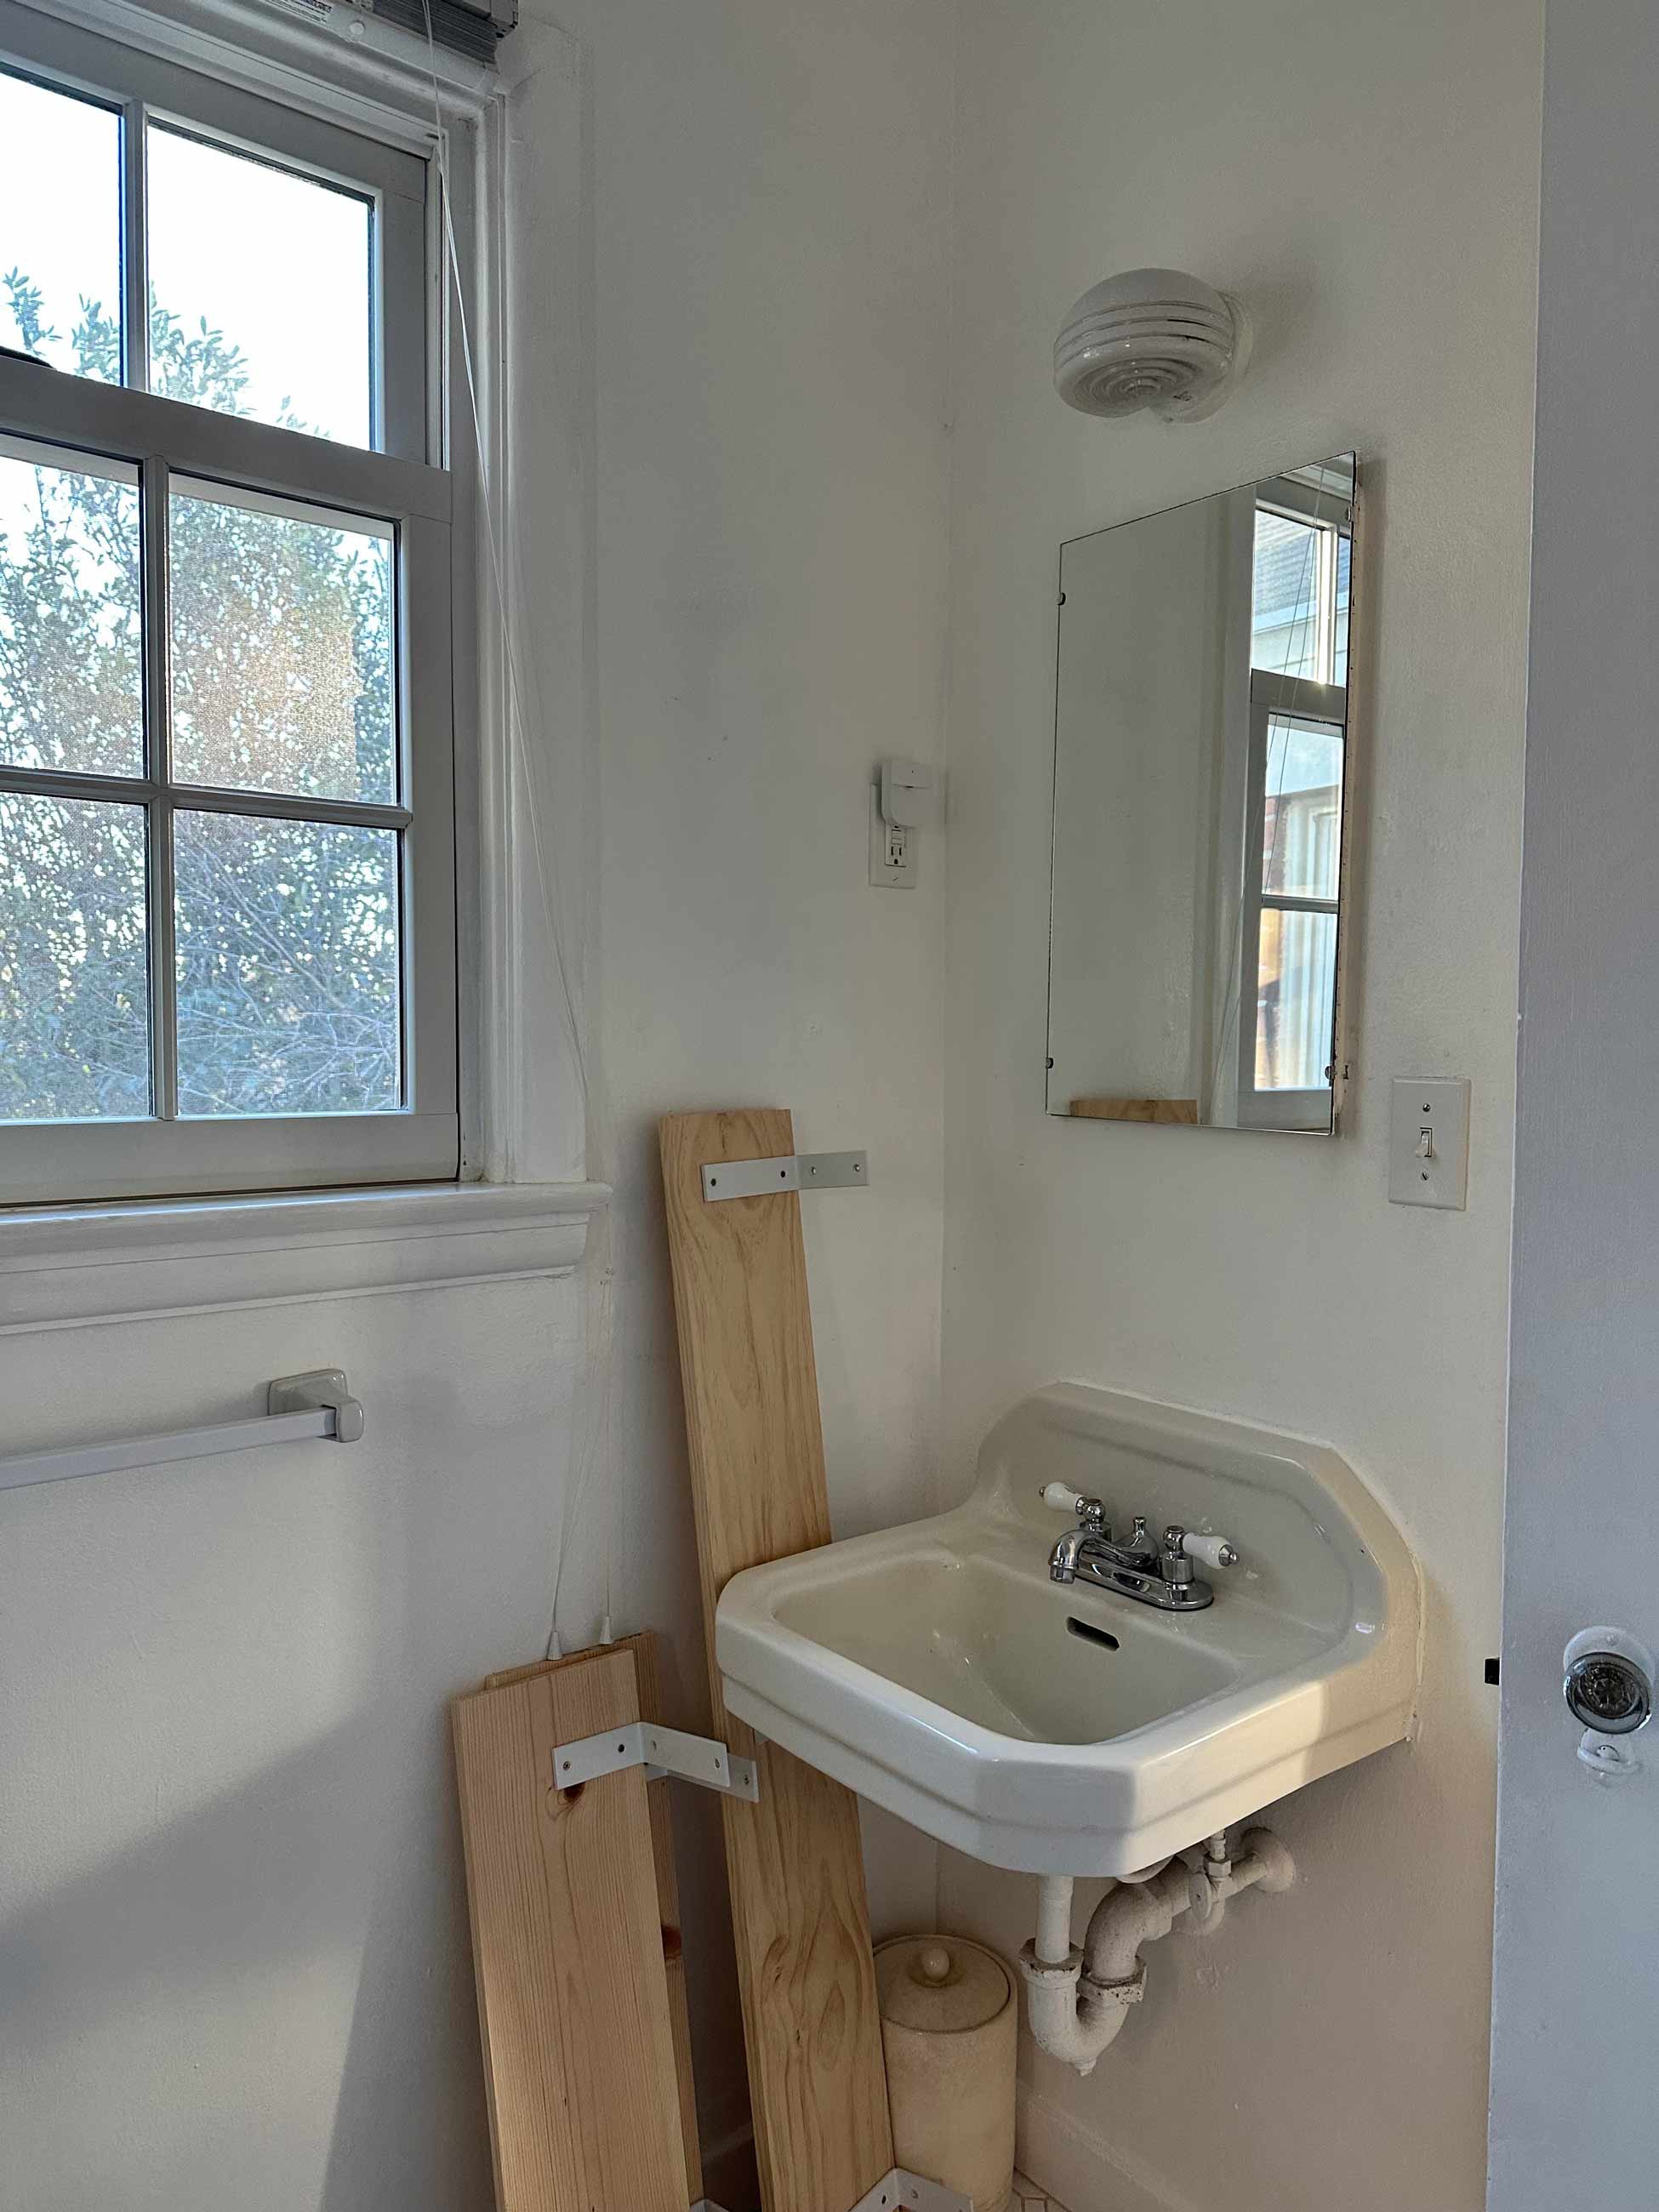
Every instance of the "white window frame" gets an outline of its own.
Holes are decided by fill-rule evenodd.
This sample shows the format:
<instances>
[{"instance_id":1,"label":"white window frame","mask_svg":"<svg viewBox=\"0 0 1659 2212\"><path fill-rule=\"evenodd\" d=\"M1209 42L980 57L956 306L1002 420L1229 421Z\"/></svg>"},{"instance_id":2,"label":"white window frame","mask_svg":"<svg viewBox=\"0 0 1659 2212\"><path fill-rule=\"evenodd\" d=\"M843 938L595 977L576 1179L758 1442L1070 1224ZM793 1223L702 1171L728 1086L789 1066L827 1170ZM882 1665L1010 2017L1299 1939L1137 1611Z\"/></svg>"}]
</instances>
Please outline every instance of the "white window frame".
<instances>
[{"instance_id":1,"label":"white window frame","mask_svg":"<svg viewBox=\"0 0 1659 2212\"><path fill-rule=\"evenodd\" d=\"M458 1021L454 647L471 600L455 592L454 483L431 459L444 457L433 261L437 228L428 159L9 0L0 0L0 61L44 82L118 108L124 117L124 327L130 350L123 386L105 385L14 359L0 359L0 431L23 443L107 457L138 470L144 543L147 764L142 779L108 779L0 768L0 786L68 797L143 803L149 823L153 1055L161 1077L151 1119L0 1127L0 1205L455 1180L462 1172ZM169 884L172 812L179 805L398 829L402 848L404 1110L386 1113L179 1121L173 1117L169 1071L173 1037ZM403 772L398 805L369 806L177 787L168 775L165 660L167 485L169 475L202 478L256 495L371 518L393 533L397 548L398 693ZM377 210L374 421L382 451L370 451L157 398L147 384L142 131L149 115L370 196Z\"/></svg>"},{"instance_id":2,"label":"white window frame","mask_svg":"<svg viewBox=\"0 0 1659 2212\"><path fill-rule=\"evenodd\" d=\"M1261 920L1264 911L1330 915L1340 943L1340 897L1324 898L1269 892L1263 888L1267 771L1273 722L1287 720L1334 728L1346 756L1346 702L1344 687L1252 671L1246 791L1246 830L1241 919L1241 974L1249 986L1239 994L1238 1121L1242 1127L1322 1131L1331 1127L1335 1077L1337 988L1334 981L1331 1030L1328 1042L1330 1082L1315 1089L1261 1088L1255 1082ZM1343 813L1346 818L1346 763L1344 757ZM1334 977L1339 949L1333 945Z\"/></svg>"},{"instance_id":3,"label":"white window frame","mask_svg":"<svg viewBox=\"0 0 1659 2212\"><path fill-rule=\"evenodd\" d=\"M416 155L35 9L21 0L0 0L0 64L118 112L123 122L123 325L129 352L125 380L129 389L148 390L148 352L145 171L140 151L147 118L339 186L369 200L374 207L373 405L376 449L406 459L431 460L432 417L425 398L429 370L428 258L428 163Z\"/></svg>"},{"instance_id":4,"label":"white window frame","mask_svg":"<svg viewBox=\"0 0 1659 2212\"><path fill-rule=\"evenodd\" d=\"M429 161L441 137L448 206L428 199L428 456L448 463L453 507L461 1158L459 1182L0 1209L0 1335L434 1285L562 1275L580 1263L589 1222L608 1205L609 1188L590 1179L581 1066L547 981L558 971L544 859L557 854L562 900L574 921L565 969L580 1020L597 823L596 738L592 729L591 470L595 436L588 57L580 40L544 20L521 22L499 72L447 52L354 7L308 21L258 0L27 0L30 8ZM526 749L513 739L504 626L493 574L534 576L533 621L520 626L526 677L538 694L538 735ZM466 308L477 410L475 442L457 300ZM483 530L479 475L495 486L496 548ZM447 228L459 252L447 278L435 244Z\"/></svg>"}]
</instances>

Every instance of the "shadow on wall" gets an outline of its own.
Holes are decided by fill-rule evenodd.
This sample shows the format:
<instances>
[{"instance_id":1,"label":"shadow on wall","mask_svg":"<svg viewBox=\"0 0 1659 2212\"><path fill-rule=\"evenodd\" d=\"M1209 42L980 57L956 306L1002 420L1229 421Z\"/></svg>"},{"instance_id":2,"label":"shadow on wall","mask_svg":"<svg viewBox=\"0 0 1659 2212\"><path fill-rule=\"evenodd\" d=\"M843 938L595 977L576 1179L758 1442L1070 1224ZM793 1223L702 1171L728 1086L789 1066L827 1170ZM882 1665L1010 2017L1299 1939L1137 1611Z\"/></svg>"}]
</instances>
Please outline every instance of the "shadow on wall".
<instances>
[{"instance_id":1,"label":"shadow on wall","mask_svg":"<svg viewBox=\"0 0 1659 2212\"><path fill-rule=\"evenodd\" d=\"M414 2204L425 2191L462 2212L493 2212L495 2203L460 1828L447 1711L436 1720L429 1758L404 1761L406 1774L437 1778L440 1786L428 1856L436 1878L422 1951L411 1957L407 1887L391 1853L378 1864L363 1934L356 1987L319 2212L358 2212ZM389 2110L407 2119L389 2142L383 2118ZM388 2079L387 2052L399 2053L398 2078ZM411 1830L419 1832L420 1808L411 1805ZM447 2094L434 2098L433 2085L444 2084Z\"/></svg>"},{"instance_id":2,"label":"shadow on wall","mask_svg":"<svg viewBox=\"0 0 1659 2212\"><path fill-rule=\"evenodd\" d=\"M92 2078L112 2015L153 2033L156 2066L179 2069L176 2140L151 2110L142 2114L143 2202L183 2206L221 2200L237 2167L283 2147L289 2172L302 2170L321 2116L335 2110L318 2212L439 2202L462 2212L489 2212L494 2197L447 1715L405 1742L378 1720L356 1718L45 1895L0 1924L0 1981L9 2041L24 2043L70 2109L104 2112L109 2131L66 2143L56 2191L33 2197L29 2212L83 2212L89 2204L133 2203L135 2163L119 2089ZM257 2009L258 2050L235 2050ZM217 2077L221 2101L204 2103L202 2074ZM426 1887L425 1910L410 1911L410 1878ZM157 2072L135 2086L153 2101Z\"/></svg>"}]
</instances>

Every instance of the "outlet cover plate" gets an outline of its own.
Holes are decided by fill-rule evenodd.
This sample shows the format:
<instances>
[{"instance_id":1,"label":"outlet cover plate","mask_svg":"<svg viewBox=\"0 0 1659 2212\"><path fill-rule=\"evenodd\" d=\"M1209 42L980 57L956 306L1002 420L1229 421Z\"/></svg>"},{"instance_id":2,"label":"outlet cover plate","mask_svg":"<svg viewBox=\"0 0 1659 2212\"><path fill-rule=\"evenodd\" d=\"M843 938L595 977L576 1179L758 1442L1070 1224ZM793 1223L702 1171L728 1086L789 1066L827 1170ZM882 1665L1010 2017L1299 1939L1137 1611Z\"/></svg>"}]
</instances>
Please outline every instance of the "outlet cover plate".
<instances>
[{"instance_id":1,"label":"outlet cover plate","mask_svg":"<svg viewBox=\"0 0 1659 2212\"><path fill-rule=\"evenodd\" d=\"M1466 1207L1471 1083L1468 1079L1395 1079L1392 1085L1389 1139L1389 1201L1441 1209L1462 1210Z\"/></svg>"},{"instance_id":2,"label":"outlet cover plate","mask_svg":"<svg viewBox=\"0 0 1659 2212\"><path fill-rule=\"evenodd\" d=\"M918 828L890 826L882 817L879 787L872 781L869 793L869 881L876 887L915 888L918 872ZM890 855L894 849L902 853L903 858L896 864Z\"/></svg>"}]
</instances>

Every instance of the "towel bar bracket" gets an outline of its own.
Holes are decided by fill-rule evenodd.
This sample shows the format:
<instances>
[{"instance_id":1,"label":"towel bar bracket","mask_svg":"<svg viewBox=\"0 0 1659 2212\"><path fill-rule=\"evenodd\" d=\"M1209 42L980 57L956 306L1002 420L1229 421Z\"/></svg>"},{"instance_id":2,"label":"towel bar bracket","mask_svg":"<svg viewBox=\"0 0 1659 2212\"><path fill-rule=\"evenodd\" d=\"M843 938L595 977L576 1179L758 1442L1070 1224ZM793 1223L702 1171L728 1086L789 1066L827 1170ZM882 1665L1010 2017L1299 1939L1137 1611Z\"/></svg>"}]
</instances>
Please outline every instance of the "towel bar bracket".
<instances>
[{"instance_id":1,"label":"towel bar bracket","mask_svg":"<svg viewBox=\"0 0 1659 2212\"><path fill-rule=\"evenodd\" d=\"M365 1419L362 1404L351 1395L344 1370L332 1368L315 1370L276 1379L270 1383L267 1394L267 1413L273 1416L317 1410L331 1410L336 1415L332 1440L344 1444L359 1441L364 1433Z\"/></svg>"}]
</instances>

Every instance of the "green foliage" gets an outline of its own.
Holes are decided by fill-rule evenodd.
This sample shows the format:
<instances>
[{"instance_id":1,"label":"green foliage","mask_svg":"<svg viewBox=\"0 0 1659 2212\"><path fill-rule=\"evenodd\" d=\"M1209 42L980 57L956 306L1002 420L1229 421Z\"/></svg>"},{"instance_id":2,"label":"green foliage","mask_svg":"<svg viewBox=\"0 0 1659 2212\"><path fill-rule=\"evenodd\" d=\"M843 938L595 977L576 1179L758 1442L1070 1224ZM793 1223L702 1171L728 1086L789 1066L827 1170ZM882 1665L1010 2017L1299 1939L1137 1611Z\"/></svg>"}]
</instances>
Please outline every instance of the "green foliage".
<instances>
[{"instance_id":1,"label":"green foliage","mask_svg":"<svg viewBox=\"0 0 1659 2212\"><path fill-rule=\"evenodd\" d=\"M185 1114L358 1112L396 1106L399 1095L396 836L244 814L180 811L175 842L179 1110ZM337 798L394 797L392 549L380 539L213 500L175 494L170 520L174 775L201 785ZM0 1121L143 1115L150 1106L145 811L140 804L12 792L0 797ZM145 772L142 556L138 491L107 474L0 457L0 760L25 769L138 778ZM167 397L231 413L246 413L246 367L222 332L151 309L151 384ZM79 374L108 382L120 376L119 323L84 299L70 340ZM15 270L2 280L26 348L58 346L38 289Z\"/></svg>"}]
</instances>

